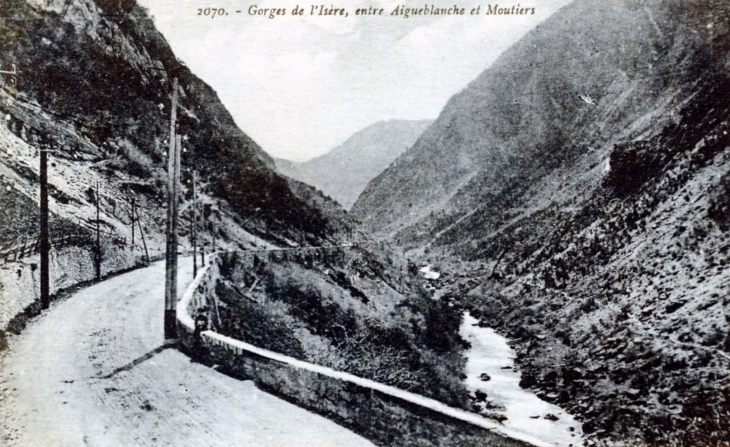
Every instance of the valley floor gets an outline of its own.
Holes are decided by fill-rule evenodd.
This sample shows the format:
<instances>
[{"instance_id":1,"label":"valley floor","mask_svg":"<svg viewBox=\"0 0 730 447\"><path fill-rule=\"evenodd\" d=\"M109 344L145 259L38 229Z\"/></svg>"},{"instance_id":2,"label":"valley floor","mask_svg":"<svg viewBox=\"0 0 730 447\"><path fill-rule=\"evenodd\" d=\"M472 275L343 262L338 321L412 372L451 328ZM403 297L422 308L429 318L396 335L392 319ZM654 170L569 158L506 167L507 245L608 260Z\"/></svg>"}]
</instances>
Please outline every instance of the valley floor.
<instances>
[{"instance_id":1,"label":"valley floor","mask_svg":"<svg viewBox=\"0 0 730 447\"><path fill-rule=\"evenodd\" d=\"M164 344L162 324L164 287L164 261L146 268L124 274L82 290L63 302L55 303L50 311L35 319L21 335L11 339L9 350L0 355L0 439L5 446L191 446L195 445L214 446L248 445L265 446L373 446L370 442L329 421L259 390L249 381L238 381L189 360L186 356ZM181 264L178 291L180 295L192 278L192 261L187 257Z\"/></svg>"}]
</instances>

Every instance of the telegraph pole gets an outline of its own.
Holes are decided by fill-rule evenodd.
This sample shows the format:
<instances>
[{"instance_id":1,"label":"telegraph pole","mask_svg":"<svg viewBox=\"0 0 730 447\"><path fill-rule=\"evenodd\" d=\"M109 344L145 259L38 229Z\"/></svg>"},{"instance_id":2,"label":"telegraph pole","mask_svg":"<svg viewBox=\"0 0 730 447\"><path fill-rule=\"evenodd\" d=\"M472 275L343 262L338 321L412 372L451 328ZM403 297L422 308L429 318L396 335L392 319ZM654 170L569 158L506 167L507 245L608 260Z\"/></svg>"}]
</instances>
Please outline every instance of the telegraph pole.
<instances>
[{"instance_id":1,"label":"telegraph pole","mask_svg":"<svg viewBox=\"0 0 730 447\"><path fill-rule=\"evenodd\" d=\"M206 222L205 209L203 208L201 212L202 231L200 235L201 242L200 245L200 249L201 267L205 267L205 241L204 234L207 229Z\"/></svg>"},{"instance_id":2,"label":"telegraph pole","mask_svg":"<svg viewBox=\"0 0 730 447\"><path fill-rule=\"evenodd\" d=\"M48 184L47 161L48 148L44 144L40 149L40 297L42 309L49 309L50 305L50 289L49 258L50 245L49 236L49 229Z\"/></svg>"},{"instance_id":3,"label":"telegraph pole","mask_svg":"<svg viewBox=\"0 0 730 447\"><path fill-rule=\"evenodd\" d=\"M146 258L148 264L150 260L149 254L143 229L141 224L141 220L136 212L136 208L135 210L135 214L137 217L136 221L139 228L140 234L142 240Z\"/></svg>"},{"instance_id":4,"label":"telegraph pole","mask_svg":"<svg viewBox=\"0 0 730 447\"><path fill-rule=\"evenodd\" d=\"M50 245L49 234L49 215L48 192L48 169L47 165L48 153L51 149L49 144L44 142L39 144L40 160L39 172L40 190L40 299L42 309L49 309L50 305L50 283L49 260ZM4 86L5 76L9 76L10 85L15 86L17 82L16 76L18 72L14 63L12 71L0 71L0 87Z\"/></svg>"},{"instance_id":5,"label":"telegraph pole","mask_svg":"<svg viewBox=\"0 0 730 447\"><path fill-rule=\"evenodd\" d=\"M131 215L130 213L131 221L131 225L132 229L131 240L132 247L134 248L135 242L135 200L132 196L131 201Z\"/></svg>"},{"instance_id":6,"label":"telegraph pole","mask_svg":"<svg viewBox=\"0 0 730 447\"><path fill-rule=\"evenodd\" d=\"M96 193L95 191L96 199L96 241L95 256L96 278L97 281L100 281L101 277L101 258L100 235L100 198L99 183L100 182L96 181Z\"/></svg>"},{"instance_id":7,"label":"telegraph pole","mask_svg":"<svg viewBox=\"0 0 730 447\"><path fill-rule=\"evenodd\" d=\"M193 248L193 268L194 266L193 278L197 277L197 205L196 182L196 173L193 169L192 174L193 201L192 206L191 235Z\"/></svg>"},{"instance_id":8,"label":"telegraph pole","mask_svg":"<svg viewBox=\"0 0 730 447\"><path fill-rule=\"evenodd\" d=\"M173 85L171 115L171 121L168 158L168 202L167 225L166 264L166 279L164 325L164 339L172 339L177 338L176 321L177 279L177 198L179 171L179 156L180 138L176 131L178 88L178 81L175 77Z\"/></svg>"},{"instance_id":9,"label":"telegraph pole","mask_svg":"<svg viewBox=\"0 0 730 447\"><path fill-rule=\"evenodd\" d=\"M211 253L216 252L217 248L216 243L216 229L215 224L216 223L212 222L209 224L210 228L210 232L212 233L211 248Z\"/></svg>"}]
</instances>

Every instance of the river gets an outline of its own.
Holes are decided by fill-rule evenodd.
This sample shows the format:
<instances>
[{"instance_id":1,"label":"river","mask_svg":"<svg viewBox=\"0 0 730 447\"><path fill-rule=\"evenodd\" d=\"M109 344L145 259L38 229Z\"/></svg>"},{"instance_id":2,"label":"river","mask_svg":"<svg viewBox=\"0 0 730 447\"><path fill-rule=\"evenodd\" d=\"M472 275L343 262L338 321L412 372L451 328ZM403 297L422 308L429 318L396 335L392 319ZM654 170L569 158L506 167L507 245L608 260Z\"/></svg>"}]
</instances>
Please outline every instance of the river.
<instances>
[{"instance_id":1,"label":"river","mask_svg":"<svg viewBox=\"0 0 730 447\"><path fill-rule=\"evenodd\" d=\"M466 311L460 330L461 337L472 345L465 353L467 358L465 383L473 397L479 391L486 394L486 399L483 395L474 403L493 415L507 417L502 422L509 431L524 434L556 446L577 446L583 444L583 437L580 424L562 408L544 401L528 390L519 387L520 373L516 368L514 363L515 353L507 343L507 339L496 333L493 329L477 326L478 321Z\"/></svg>"}]
</instances>

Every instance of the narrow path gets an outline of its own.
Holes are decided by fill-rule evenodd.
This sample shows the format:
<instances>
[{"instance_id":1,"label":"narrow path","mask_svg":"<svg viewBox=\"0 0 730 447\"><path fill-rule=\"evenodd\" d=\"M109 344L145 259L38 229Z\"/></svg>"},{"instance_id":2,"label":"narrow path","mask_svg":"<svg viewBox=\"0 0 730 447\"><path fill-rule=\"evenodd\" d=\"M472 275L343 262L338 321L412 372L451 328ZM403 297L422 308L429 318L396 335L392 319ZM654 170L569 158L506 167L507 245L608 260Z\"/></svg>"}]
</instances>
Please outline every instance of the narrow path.
<instances>
[{"instance_id":1,"label":"narrow path","mask_svg":"<svg viewBox=\"0 0 730 447\"><path fill-rule=\"evenodd\" d=\"M164 344L162 323L164 287L164 263L158 262L147 268L127 273L82 290L33 321L20 336L12 338L10 350L0 356L0 446L115 446L265 446L278 447L373 446L368 441L325 419L258 390L251 382L235 380L190 361L186 356ZM178 290L181 295L192 278L192 260L182 259Z\"/></svg>"}]
</instances>

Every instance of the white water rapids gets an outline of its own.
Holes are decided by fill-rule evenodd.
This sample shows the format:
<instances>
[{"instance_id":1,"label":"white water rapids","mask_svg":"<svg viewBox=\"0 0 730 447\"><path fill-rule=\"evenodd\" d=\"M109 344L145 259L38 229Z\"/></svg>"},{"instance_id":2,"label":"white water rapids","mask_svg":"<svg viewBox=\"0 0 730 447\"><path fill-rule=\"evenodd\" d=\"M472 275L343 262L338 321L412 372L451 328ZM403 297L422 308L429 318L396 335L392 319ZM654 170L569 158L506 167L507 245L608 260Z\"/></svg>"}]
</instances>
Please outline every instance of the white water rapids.
<instances>
[{"instance_id":1,"label":"white water rapids","mask_svg":"<svg viewBox=\"0 0 730 447\"><path fill-rule=\"evenodd\" d=\"M577 446L583 443L581 425L574 418L559 407L544 401L528 390L519 387L520 373L514 369L514 352L507 343L507 339L496 333L493 329L477 326L478 321L466 312L460 330L461 337L470 343L472 347L465 352L467 358L465 383L473 396L477 390L487 394L486 401L497 407L503 407L505 410L493 410L507 418L502 423L513 432L522 433L556 446ZM558 420L551 420L549 415L557 416ZM483 374L488 376L489 380L482 380Z\"/></svg>"}]
</instances>

